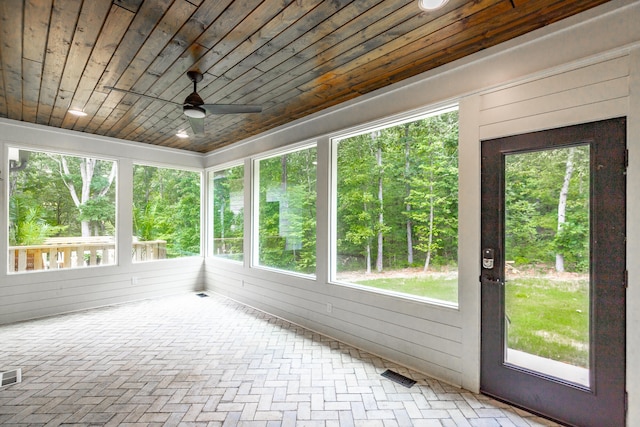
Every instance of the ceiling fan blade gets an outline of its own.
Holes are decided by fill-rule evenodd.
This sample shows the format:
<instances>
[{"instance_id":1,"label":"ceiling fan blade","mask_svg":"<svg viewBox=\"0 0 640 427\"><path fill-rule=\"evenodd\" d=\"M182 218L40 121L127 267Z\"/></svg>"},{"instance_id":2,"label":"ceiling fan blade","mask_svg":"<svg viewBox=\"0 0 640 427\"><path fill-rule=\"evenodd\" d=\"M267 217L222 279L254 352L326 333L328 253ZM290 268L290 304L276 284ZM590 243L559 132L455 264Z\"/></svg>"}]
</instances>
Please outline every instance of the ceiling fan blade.
<instances>
[{"instance_id":1,"label":"ceiling fan blade","mask_svg":"<svg viewBox=\"0 0 640 427\"><path fill-rule=\"evenodd\" d=\"M183 105L182 104L171 101L139 93L127 90L109 86L104 86L104 89L111 90L140 97L149 99L154 101L158 101L166 103L173 104L179 106Z\"/></svg>"},{"instance_id":2,"label":"ceiling fan blade","mask_svg":"<svg viewBox=\"0 0 640 427\"><path fill-rule=\"evenodd\" d=\"M208 113L213 114L226 114L249 113L258 113L262 112L262 106L258 105L248 105L226 104L204 104L200 106L205 109Z\"/></svg>"},{"instance_id":3,"label":"ceiling fan blade","mask_svg":"<svg viewBox=\"0 0 640 427\"><path fill-rule=\"evenodd\" d=\"M204 118L201 118L187 117L190 123L192 129L195 135L203 135L204 133Z\"/></svg>"}]
</instances>

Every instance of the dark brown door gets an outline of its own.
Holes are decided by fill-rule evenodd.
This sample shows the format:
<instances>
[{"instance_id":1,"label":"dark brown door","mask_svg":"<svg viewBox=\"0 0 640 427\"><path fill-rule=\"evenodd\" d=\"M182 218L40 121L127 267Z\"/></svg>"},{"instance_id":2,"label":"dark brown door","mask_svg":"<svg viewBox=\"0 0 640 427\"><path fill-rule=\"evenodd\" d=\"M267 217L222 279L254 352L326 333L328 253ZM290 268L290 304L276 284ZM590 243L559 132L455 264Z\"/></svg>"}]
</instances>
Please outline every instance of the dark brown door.
<instances>
[{"instance_id":1,"label":"dark brown door","mask_svg":"<svg viewBox=\"0 0 640 427\"><path fill-rule=\"evenodd\" d=\"M482 300L481 389L484 393L565 424L575 426L612 427L625 426L625 387L626 205L626 119L620 118L491 140L482 141L481 278Z\"/></svg>"}]
</instances>

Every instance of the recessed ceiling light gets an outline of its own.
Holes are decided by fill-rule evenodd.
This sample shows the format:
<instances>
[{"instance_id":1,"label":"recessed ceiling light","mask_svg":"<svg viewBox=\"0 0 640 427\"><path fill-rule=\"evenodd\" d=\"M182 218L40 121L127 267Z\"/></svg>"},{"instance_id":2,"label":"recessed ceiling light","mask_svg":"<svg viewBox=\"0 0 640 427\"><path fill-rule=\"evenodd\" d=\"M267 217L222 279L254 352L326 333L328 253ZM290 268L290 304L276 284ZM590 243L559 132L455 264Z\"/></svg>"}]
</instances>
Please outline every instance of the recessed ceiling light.
<instances>
[{"instance_id":1,"label":"recessed ceiling light","mask_svg":"<svg viewBox=\"0 0 640 427\"><path fill-rule=\"evenodd\" d=\"M178 131L180 132L176 133L176 136L180 138L188 138L189 136L186 132L182 131Z\"/></svg>"},{"instance_id":2,"label":"recessed ceiling light","mask_svg":"<svg viewBox=\"0 0 640 427\"><path fill-rule=\"evenodd\" d=\"M69 112L69 113L76 116L82 117L87 116L87 115L88 114L81 110L76 110L72 109L67 111Z\"/></svg>"},{"instance_id":3,"label":"recessed ceiling light","mask_svg":"<svg viewBox=\"0 0 640 427\"><path fill-rule=\"evenodd\" d=\"M437 9L445 5L448 1L449 0L418 0L418 4L421 10L429 11Z\"/></svg>"}]
</instances>

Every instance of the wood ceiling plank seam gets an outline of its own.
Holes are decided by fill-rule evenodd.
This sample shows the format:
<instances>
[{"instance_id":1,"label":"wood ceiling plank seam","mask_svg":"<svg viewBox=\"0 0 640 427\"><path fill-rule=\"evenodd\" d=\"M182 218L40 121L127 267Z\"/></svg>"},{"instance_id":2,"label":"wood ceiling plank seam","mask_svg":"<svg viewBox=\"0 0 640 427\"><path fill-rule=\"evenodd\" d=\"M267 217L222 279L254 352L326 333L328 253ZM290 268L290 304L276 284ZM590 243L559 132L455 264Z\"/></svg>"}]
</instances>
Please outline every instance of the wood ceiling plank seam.
<instances>
[{"instance_id":1,"label":"wood ceiling plank seam","mask_svg":"<svg viewBox=\"0 0 640 427\"><path fill-rule=\"evenodd\" d=\"M292 2L282 11L265 24L255 32L233 51L233 55L226 55L216 66L227 71L222 74L232 79L242 74L236 75L232 75L228 72L234 67L238 67L251 55L266 44L273 41L284 31L288 28L290 28L304 16L307 16L320 5L323 4L323 0L311 0L304 4L296 2ZM253 69L253 65L246 64L242 66L245 70Z\"/></svg>"},{"instance_id":2,"label":"wood ceiling plank seam","mask_svg":"<svg viewBox=\"0 0 640 427\"><path fill-rule=\"evenodd\" d=\"M275 19L279 21L283 21L283 16L286 16L285 12L289 9L292 3L289 3L284 11L275 14L270 8L257 8L240 23L236 29L240 28L241 32L245 32L251 30L248 28L243 28L242 26L247 20L252 21L251 25L255 27L255 32L261 31L260 26L267 25ZM243 80L238 80L238 82L227 82L219 88L225 88L227 92L232 91L234 87L238 85L242 86L248 81L255 79L258 72L258 70L250 71L243 76ZM199 88L198 90L200 94L206 96L208 86L205 86L204 90ZM244 43L250 39L245 39L245 42L240 43L240 47ZM219 98L221 98L226 94L222 93ZM233 45L238 46L238 44L234 41ZM290 24L290 19L285 24ZM213 102L206 98L208 102ZM267 3L263 3L263 5L267 5ZM210 89L209 92L214 93ZM175 126L169 125L173 128Z\"/></svg>"},{"instance_id":3,"label":"wood ceiling plank seam","mask_svg":"<svg viewBox=\"0 0 640 427\"><path fill-rule=\"evenodd\" d=\"M372 80L365 83L352 82L355 88L363 92L373 90L415 75L416 70L423 70L432 69L445 63L444 56L448 57L445 62L449 62L449 58L461 58L493 45L500 41L490 41L486 36L486 32L490 27L481 27L470 33L465 31L465 35L455 34L430 46L417 49L411 54L404 57L409 61L404 64L395 64L394 70L389 70L391 64L387 61L381 61L378 67L367 69L366 72L379 73L388 77ZM516 35L520 35L532 29L524 28L522 22L516 22L512 24L501 20L492 23L491 28L501 29L507 35L496 39L504 41ZM539 11L532 9L528 13L538 15ZM442 48L432 53L431 47ZM507 12L511 14L520 12ZM389 76L394 76L392 80Z\"/></svg>"},{"instance_id":4,"label":"wood ceiling plank seam","mask_svg":"<svg viewBox=\"0 0 640 427\"><path fill-rule=\"evenodd\" d=\"M28 40L28 43L24 43L23 50L23 58L43 64L45 57L45 52L50 21L52 9L52 0L41 0L39 1L26 1L24 5L24 40Z\"/></svg>"},{"instance_id":5,"label":"wood ceiling plank seam","mask_svg":"<svg viewBox=\"0 0 640 427\"><path fill-rule=\"evenodd\" d=\"M207 55L211 56L215 55L214 46L236 26L246 15L247 11L245 2L231 1L224 10L203 32L196 40L197 44L205 47L206 52L201 56L194 63L186 64L176 61L155 83L148 92L149 95L172 99L189 87L189 82L181 83L187 70L199 67L203 71L207 70L198 63ZM163 94L165 91L169 91L168 95Z\"/></svg>"},{"instance_id":6,"label":"wood ceiling plank seam","mask_svg":"<svg viewBox=\"0 0 640 427\"><path fill-rule=\"evenodd\" d=\"M156 57L175 36L180 29L193 14L195 10L195 6L187 2L175 2L167 11L163 17L156 25L143 45L118 80L119 87L136 89L136 84L146 71L149 63ZM122 117L110 117L102 123L101 127L108 133L112 133L111 129Z\"/></svg>"},{"instance_id":7,"label":"wood ceiling plank seam","mask_svg":"<svg viewBox=\"0 0 640 427\"><path fill-rule=\"evenodd\" d=\"M143 3L147 3L149 2L144 2L144 0L114 0L113 3L118 6L122 8L126 9L134 14L138 12L143 4Z\"/></svg>"},{"instance_id":8,"label":"wood ceiling plank seam","mask_svg":"<svg viewBox=\"0 0 640 427\"><path fill-rule=\"evenodd\" d=\"M307 76L303 75L290 82L296 82L302 80L306 77L309 77ZM325 87L319 87L317 90L319 93L327 88ZM264 99L258 99L260 100L256 100L256 102L264 102ZM278 90L276 88L271 88L276 91ZM362 74L361 70L359 70L359 74ZM312 82L315 80L308 80ZM300 87L302 86L297 86Z\"/></svg>"},{"instance_id":9,"label":"wood ceiling plank seam","mask_svg":"<svg viewBox=\"0 0 640 427\"><path fill-rule=\"evenodd\" d=\"M52 9L52 0L44 0L40 1L28 1L24 3L24 30L23 40L29 41L23 44L23 50L22 54L23 60L23 120L28 122L37 123L37 114L40 97L40 89L44 64L46 46Z\"/></svg>"},{"instance_id":10,"label":"wood ceiling plank seam","mask_svg":"<svg viewBox=\"0 0 640 427\"><path fill-rule=\"evenodd\" d=\"M208 49L212 49L250 14L253 8L248 8L246 2L232 1L213 23L206 29L198 39L197 43L204 46ZM258 1L258 6L264 2ZM254 2L254 8L257 7Z\"/></svg>"},{"instance_id":11,"label":"wood ceiling plank seam","mask_svg":"<svg viewBox=\"0 0 640 427\"><path fill-rule=\"evenodd\" d=\"M22 120L28 122L34 123L37 119L37 114L40 89L40 83L42 79L42 63L23 58L22 62L23 78L22 111Z\"/></svg>"},{"instance_id":12,"label":"wood ceiling plank seam","mask_svg":"<svg viewBox=\"0 0 640 427\"><path fill-rule=\"evenodd\" d=\"M4 80L4 73L1 62L2 52L2 47L0 43L0 84L0 99L0 117L8 117L7 103L6 100Z\"/></svg>"},{"instance_id":13,"label":"wood ceiling plank seam","mask_svg":"<svg viewBox=\"0 0 640 427\"><path fill-rule=\"evenodd\" d=\"M155 133L157 129L165 125L156 125L165 120L172 123L180 119L183 127L190 128L180 109L165 107L155 110L146 120L143 125L137 127L137 129L131 129L130 132L127 136L132 135L136 135L136 138L146 139L151 137L149 136ZM181 127L179 125L175 127ZM171 132L175 134L175 131Z\"/></svg>"},{"instance_id":14,"label":"wood ceiling plank seam","mask_svg":"<svg viewBox=\"0 0 640 427\"><path fill-rule=\"evenodd\" d=\"M226 65L225 58L229 61L236 63L240 61L243 57L242 49L237 50L248 41L251 42L251 37L259 32L277 17L282 16L293 2L293 0L267 0L261 4L252 11L226 35L214 47L211 54L206 54L197 61L196 67L211 74L220 76L226 72ZM237 55L241 57L236 59L229 60ZM275 7L274 3L278 3L278 7ZM237 34L243 34L239 38ZM207 85L203 85L203 90L206 86Z\"/></svg>"},{"instance_id":15,"label":"wood ceiling plank seam","mask_svg":"<svg viewBox=\"0 0 640 427\"><path fill-rule=\"evenodd\" d=\"M139 135L143 134L145 129L151 128L159 122L163 120L171 121L172 124L178 117L174 116L170 118L170 115L177 110L180 111L180 110L174 107L166 106L164 109L163 107L152 109L146 109L145 112L148 112L141 120L133 121L121 130L121 136L128 137L131 135ZM180 112L179 117L183 114ZM182 120L186 123L186 119ZM137 124L142 122L142 125Z\"/></svg>"},{"instance_id":16,"label":"wood ceiling plank seam","mask_svg":"<svg viewBox=\"0 0 640 427\"><path fill-rule=\"evenodd\" d=\"M0 14L1 18L0 37L2 48L0 51L0 63L2 61L4 94L6 105L7 117L11 119L22 120L23 114L23 109L22 105L23 97L22 67L23 45L23 9L21 0L0 1Z\"/></svg>"},{"instance_id":17,"label":"wood ceiling plank seam","mask_svg":"<svg viewBox=\"0 0 640 427\"><path fill-rule=\"evenodd\" d=\"M138 85L140 78L145 75L149 65L175 37L181 29L194 13L195 9L193 5L184 1L174 3L166 12L160 21L158 21L145 42L140 48L125 70L118 79L117 86L121 88L144 92L149 87L139 87L143 84ZM159 77L155 76L156 81Z\"/></svg>"},{"instance_id":18,"label":"wood ceiling plank seam","mask_svg":"<svg viewBox=\"0 0 640 427\"><path fill-rule=\"evenodd\" d=\"M93 111L93 112L86 110L86 105L105 71L106 67L110 64L132 21L134 16L128 9L112 6L108 15L103 25L102 30L96 41L75 93L73 101L85 106L85 112L95 114L101 110ZM91 128L94 124L102 120L94 115L92 119L86 126L94 132L97 132L97 128ZM109 102L107 97L104 102ZM117 99L121 101L122 97Z\"/></svg>"},{"instance_id":19,"label":"wood ceiling plank seam","mask_svg":"<svg viewBox=\"0 0 640 427\"><path fill-rule=\"evenodd\" d=\"M156 26L150 23L156 23L163 17L173 0L156 0L152 2L147 1L143 3L138 13L135 14L131 23L99 81L97 88L100 89L106 86L118 86L118 80L126 69L127 65L131 62L151 33Z\"/></svg>"},{"instance_id":20,"label":"wood ceiling plank seam","mask_svg":"<svg viewBox=\"0 0 640 427\"><path fill-rule=\"evenodd\" d=\"M441 52L445 51L447 57L451 56L451 52L456 51L455 57L460 58L496 44L537 28L539 28L539 24L533 24L532 28L527 28L523 23L518 20L512 24L497 17L498 21L493 23L492 28L496 29L496 40L492 40L486 37L488 28L481 29L476 33L474 37L469 38L470 34L465 38L459 35L455 35L445 40L438 42L442 48ZM409 56L416 59L407 64L395 70L396 78L402 79L406 78L417 69L434 68L445 63L443 55L438 53L429 55L421 52L429 48L424 48L421 50L417 50ZM536 16L540 16L540 10L530 9L527 13ZM603 0L590 1L591 7L604 2ZM376 85L379 87L386 84L383 82ZM427 62L431 63L426 67L422 64ZM523 13L514 11L508 13ZM504 34L498 37L499 32ZM561 1L555 4L560 5ZM533 2L527 4L531 6ZM449 58L445 60L449 63Z\"/></svg>"},{"instance_id":21,"label":"wood ceiling plank seam","mask_svg":"<svg viewBox=\"0 0 640 427\"><path fill-rule=\"evenodd\" d=\"M248 69L253 68L281 50L285 49L293 42L299 39L305 34L321 23L325 21L352 2L354 0L336 0L332 2L322 2L306 14L302 16L294 23L282 31L266 43L253 52L243 60L226 71L224 75L230 78L234 78L243 73Z\"/></svg>"},{"instance_id":22,"label":"wood ceiling plank seam","mask_svg":"<svg viewBox=\"0 0 640 427\"><path fill-rule=\"evenodd\" d=\"M303 90L314 90L313 84L324 85L340 84L341 79L357 70L361 75L367 67L371 67L380 57L385 57L384 62L406 59L406 52L412 52L417 49L412 46L423 44L430 46L443 39L447 39L452 35L460 31L475 27L493 18L494 14L501 14L513 9L503 0L482 3L482 7L475 7L479 4L472 3L470 7L464 6L459 9L454 10L431 21L425 26L412 29L408 28L406 33L401 37L386 43L384 49L372 50L371 54L362 56L340 66L334 67L325 76L311 81L305 85L299 87ZM394 51L400 53L391 59L388 55Z\"/></svg>"},{"instance_id":23,"label":"wood ceiling plank seam","mask_svg":"<svg viewBox=\"0 0 640 427\"><path fill-rule=\"evenodd\" d=\"M252 31L260 31L260 26L272 19L272 15L278 15L269 7L259 7L255 9L234 29L241 33ZM179 96L182 98L186 97L191 90L187 79L183 80L187 82L187 86L178 94L171 97L172 100ZM234 47L238 46L238 41L233 41L226 46L229 51L232 51ZM242 25L248 21L254 21L250 23L256 28L250 28ZM288 4L294 0L289 0L289 2L283 2L284 5ZM168 95L164 91L163 96ZM199 87L198 92L202 93ZM227 37L220 42L222 43ZM263 3L263 5L267 5L267 3Z\"/></svg>"},{"instance_id":24,"label":"wood ceiling plank seam","mask_svg":"<svg viewBox=\"0 0 640 427\"><path fill-rule=\"evenodd\" d=\"M90 57L111 8L109 3L99 2L84 2L80 14L74 33L65 65L60 82L59 90L50 119L50 125L56 127L61 126L69 108L83 110L87 99L73 99ZM91 93L96 85L93 81L89 89ZM60 94L68 94L65 98Z\"/></svg>"},{"instance_id":25,"label":"wood ceiling plank seam","mask_svg":"<svg viewBox=\"0 0 640 427\"><path fill-rule=\"evenodd\" d=\"M52 9L41 82L40 91L40 97L37 118L37 123L48 125L58 93L59 86L69 50L80 12L81 1L75 0L56 0Z\"/></svg>"},{"instance_id":26,"label":"wood ceiling plank seam","mask_svg":"<svg viewBox=\"0 0 640 427\"><path fill-rule=\"evenodd\" d=\"M271 93L277 88L283 85L292 86L288 84L291 80L311 71L316 67L319 55L309 54L315 45L318 51L325 53L325 59L331 54L335 56L341 53L336 51L335 46L339 45L346 49L354 46L345 43L345 39L342 34L336 30L322 38L316 43L293 56L268 72L259 81L261 85L260 90L255 89L251 92L263 94ZM350 27L348 40L354 44L357 39L352 37L360 31L378 20L378 16L372 16L368 14L364 14L359 17L367 16L369 20L363 21L359 18L359 27ZM387 14L391 14L399 9L388 9L384 9ZM379 15L381 11L374 8L375 15Z\"/></svg>"},{"instance_id":27,"label":"wood ceiling plank seam","mask_svg":"<svg viewBox=\"0 0 640 427\"><path fill-rule=\"evenodd\" d=\"M278 68L292 68L299 64L315 57L325 51L333 49L335 45L363 30L368 26L411 3L407 0L400 2L393 2L373 0L363 3L351 4L338 12L328 20L323 22L303 37L291 44L284 50L263 61L257 68L266 72ZM294 66L288 65L293 61Z\"/></svg>"}]
</instances>

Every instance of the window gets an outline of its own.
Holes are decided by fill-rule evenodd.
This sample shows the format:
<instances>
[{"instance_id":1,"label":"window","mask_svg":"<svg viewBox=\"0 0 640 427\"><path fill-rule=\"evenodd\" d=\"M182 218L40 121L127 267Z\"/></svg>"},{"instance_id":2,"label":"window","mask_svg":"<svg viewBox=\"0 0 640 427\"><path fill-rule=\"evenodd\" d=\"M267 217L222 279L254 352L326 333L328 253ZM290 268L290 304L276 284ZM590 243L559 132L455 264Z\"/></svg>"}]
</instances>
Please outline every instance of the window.
<instances>
[{"instance_id":1,"label":"window","mask_svg":"<svg viewBox=\"0 0 640 427\"><path fill-rule=\"evenodd\" d=\"M258 177L259 189L257 208L258 224L258 234L257 263L260 265L303 274L315 274L316 257L316 147L311 147L256 161L256 173Z\"/></svg>"},{"instance_id":2,"label":"window","mask_svg":"<svg viewBox=\"0 0 640 427\"><path fill-rule=\"evenodd\" d=\"M134 262L148 261L158 259L200 255L200 173L196 172L143 165L134 165L133 176L133 229L134 235L132 252Z\"/></svg>"},{"instance_id":3,"label":"window","mask_svg":"<svg viewBox=\"0 0 640 427\"><path fill-rule=\"evenodd\" d=\"M212 256L238 261L243 261L244 221L244 166L240 165L226 169L209 173L209 179L211 194L212 230L213 234L212 245Z\"/></svg>"},{"instance_id":4,"label":"window","mask_svg":"<svg viewBox=\"0 0 640 427\"><path fill-rule=\"evenodd\" d=\"M457 304L458 178L458 109L450 109L415 120L399 123L334 140L336 168L334 215L336 227L333 245L332 280L359 285L395 293L408 294Z\"/></svg>"},{"instance_id":5,"label":"window","mask_svg":"<svg viewBox=\"0 0 640 427\"><path fill-rule=\"evenodd\" d=\"M10 147L9 152L9 273L87 267L115 264L116 196L116 185L117 163L109 160L19 149Z\"/></svg>"}]
</instances>

